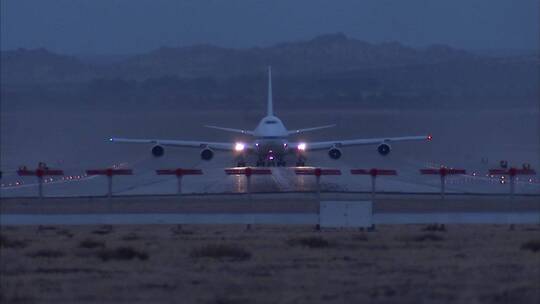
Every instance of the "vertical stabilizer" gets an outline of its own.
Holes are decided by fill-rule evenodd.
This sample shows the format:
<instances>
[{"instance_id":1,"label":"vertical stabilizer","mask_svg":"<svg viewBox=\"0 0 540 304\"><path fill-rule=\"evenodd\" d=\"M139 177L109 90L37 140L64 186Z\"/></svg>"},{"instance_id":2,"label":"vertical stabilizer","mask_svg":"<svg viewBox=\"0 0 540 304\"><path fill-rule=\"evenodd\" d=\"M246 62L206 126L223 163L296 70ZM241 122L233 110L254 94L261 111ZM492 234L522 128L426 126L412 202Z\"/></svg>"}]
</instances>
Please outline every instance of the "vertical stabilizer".
<instances>
[{"instance_id":1,"label":"vertical stabilizer","mask_svg":"<svg viewBox=\"0 0 540 304\"><path fill-rule=\"evenodd\" d=\"M273 106L272 87L272 83L271 68L269 65L268 70L268 89L267 112L267 116L273 116Z\"/></svg>"}]
</instances>

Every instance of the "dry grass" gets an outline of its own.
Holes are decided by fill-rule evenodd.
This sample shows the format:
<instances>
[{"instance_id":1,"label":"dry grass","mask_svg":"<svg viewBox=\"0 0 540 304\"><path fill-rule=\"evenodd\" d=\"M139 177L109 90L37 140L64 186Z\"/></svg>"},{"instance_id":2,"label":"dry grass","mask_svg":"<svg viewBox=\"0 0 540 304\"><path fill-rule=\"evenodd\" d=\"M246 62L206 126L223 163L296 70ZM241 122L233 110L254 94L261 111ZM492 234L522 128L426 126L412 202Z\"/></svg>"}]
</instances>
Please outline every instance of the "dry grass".
<instances>
[{"instance_id":1,"label":"dry grass","mask_svg":"<svg viewBox=\"0 0 540 304\"><path fill-rule=\"evenodd\" d=\"M121 238L122 240L127 241L133 241L140 240L140 237L135 233L130 233L126 235Z\"/></svg>"},{"instance_id":2,"label":"dry grass","mask_svg":"<svg viewBox=\"0 0 540 304\"><path fill-rule=\"evenodd\" d=\"M430 224L423 228L422 231L437 231L442 232L446 231L446 226L443 224Z\"/></svg>"},{"instance_id":3,"label":"dry grass","mask_svg":"<svg viewBox=\"0 0 540 304\"><path fill-rule=\"evenodd\" d=\"M291 245L292 246L302 246L312 248L325 248L333 246L335 244L332 244L327 240L320 236L309 236L311 237L306 237L292 238L288 240L287 239L287 244Z\"/></svg>"},{"instance_id":4,"label":"dry grass","mask_svg":"<svg viewBox=\"0 0 540 304\"><path fill-rule=\"evenodd\" d=\"M97 251L97 256L103 261L115 260L122 261L137 259L142 260L147 260L149 257L147 253L137 250L131 247L120 247L115 249L104 249L98 252Z\"/></svg>"},{"instance_id":5,"label":"dry grass","mask_svg":"<svg viewBox=\"0 0 540 304\"><path fill-rule=\"evenodd\" d=\"M42 249L28 254L29 257L36 258L59 258L64 256L66 254L65 253L59 250L47 249Z\"/></svg>"},{"instance_id":6,"label":"dry grass","mask_svg":"<svg viewBox=\"0 0 540 304\"><path fill-rule=\"evenodd\" d=\"M540 239L536 239L538 240L531 240L526 242L522 244L521 249L525 250L529 250L535 252L536 252L540 251Z\"/></svg>"},{"instance_id":7,"label":"dry grass","mask_svg":"<svg viewBox=\"0 0 540 304\"><path fill-rule=\"evenodd\" d=\"M91 239L85 239L79 243L79 247L84 248L90 249L99 248L103 248L105 247L105 243L102 241L98 241Z\"/></svg>"},{"instance_id":8,"label":"dry grass","mask_svg":"<svg viewBox=\"0 0 540 304\"><path fill-rule=\"evenodd\" d=\"M331 230L315 232L312 227L258 225L249 232L242 226L155 225L151 226L123 226L105 227L91 226L49 227L40 230L30 226L2 230L0 257L2 303L160 303L165 302L204 303L445 303L538 303L540 299L538 284L540 276L539 240L538 226L518 226L510 232L507 225L447 225L446 231L422 231L426 225L378 226L375 232L360 232L356 230ZM57 232L69 230L73 237Z\"/></svg>"},{"instance_id":9,"label":"dry grass","mask_svg":"<svg viewBox=\"0 0 540 304\"><path fill-rule=\"evenodd\" d=\"M433 241L437 242L439 241L443 241L444 239L443 237L437 234L429 233L425 234L424 234L413 237L412 240L416 242Z\"/></svg>"},{"instance_id":10,"label":"dry grass","mask_svg":"<svg viewBox=\"0 0 540 304\"><path fill-rule=\"evenodd\" d=\"M102 226L92 232L94 234L103 235L108 234L112 232L113 232L113 226L111 225L106 225Z\"/></svg>"},{"instance_id":11,"label":"dry grass","mask_svg":"<svg viewBox=\"0 0 540 304\"><path fill-rule=\"evenodd\" d=\"M193 249L190 254L190 257L195 258L201 258L224 259L238 261L242 261L247 260L251 258L251 253L245 249L237 245L233 244L210 244L197 248Z\"/></svg>"},{"instance_id":12,"label":"dry grass","mask_svg":"<svg viewBox=\"0 0 540 304\"><path fill-rule=\"evenodd\" d=\"M23 241L15 239L11 239L6 236L7 235L0 234L0 248L11 248L18 249L25 248L27 245L25 241Z\"/></svg>"}]
</instances>

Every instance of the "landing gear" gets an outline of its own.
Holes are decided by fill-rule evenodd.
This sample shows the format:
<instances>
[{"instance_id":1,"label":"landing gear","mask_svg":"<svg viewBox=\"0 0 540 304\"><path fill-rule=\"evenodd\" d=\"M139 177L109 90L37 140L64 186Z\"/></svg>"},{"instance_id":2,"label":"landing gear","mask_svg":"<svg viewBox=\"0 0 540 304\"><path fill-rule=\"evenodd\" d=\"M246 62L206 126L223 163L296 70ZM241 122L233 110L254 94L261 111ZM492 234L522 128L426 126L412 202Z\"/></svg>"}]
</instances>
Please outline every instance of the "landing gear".
<instances>
[{"instance_id":1,"label":"landing gear","mask_svg":"<svg viewBox=\"0 0 540 304\"><path fill-rule=\"evenodd\" d=\"M237 167L246 167L246 162L244 161L238 161L237 163Z\"/></svg>"},{"instance_id":2,"label":"landing gear","mask_svg":"<svg viewBox=\"0 0 540 304\"><path fill-rule=\"evenodd\" d=\"M297 155L297 159L296 166L299 167L303 167L305 166L305 162L306 158L303 155L299 154Z\"/></svg>"}]
</instances>

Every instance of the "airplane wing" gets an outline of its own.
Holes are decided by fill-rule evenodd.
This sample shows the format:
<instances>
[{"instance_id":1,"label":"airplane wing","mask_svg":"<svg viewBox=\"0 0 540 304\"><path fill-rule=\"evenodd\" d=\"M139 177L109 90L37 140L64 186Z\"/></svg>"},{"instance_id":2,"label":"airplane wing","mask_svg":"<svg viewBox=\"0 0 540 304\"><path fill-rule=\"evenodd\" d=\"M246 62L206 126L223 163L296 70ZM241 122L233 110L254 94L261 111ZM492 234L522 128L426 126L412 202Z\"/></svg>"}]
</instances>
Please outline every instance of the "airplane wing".
<instances>
[{"instance_id":1,"label":"airplane wing","mask_svg":"<svg viewBox=\"0 0 540 304\"><path fill-rule=\"evenodd\" d=\"M235 143L217 142L197 141L175 140L153 139L140 139L118 138L110 138L109 141L116 143L144 144L152 144L166 146L181 147L202 148L208 148L216 150L233 151L235 147Z\"/></svg>"},{"instance_id":2,"label":"airplane wing","mask_svg":"<svg viewBox=\"0 0 540 304\"><path fill-rule=\"evenodd\" d=\"M315 127L300 129L292 130L288 130L288 134L291 135L292 135L300 133L312 131L329 128L334 127L337 125L335 124L330 124L332 125L327 125Z\"/></svg>"},{"instance_id":3,"label":"airplane wing","mask_svg":"<svg viewBox=\"0 0 540 304\"><path fill-rule=\"evenodd\" d=\"M245 130L241 129L237 129L224 127L209 125L205 125L205 127L215 129L226 131L239 133L244 134L253 135L253 131Z\"/></svg>"},{"instance_id":4,"label":"airplane wing","mask_svg":"<svg viewBox=\"0 0 540 304\"><path fill-rule=\"evenodd\" d=\"M293 147L302 148L302 150L311 150L309 151L328 149L334 147L358 146L361 145L375 145L385 143L389 143L398 142L432 140L432 135L427 135L425 136L416 136L394 137L379 138L363 139L339 140L332 141L310 142L305 143L301 142L294 143L290 143L290 146Z\"/></svg>"}]
</instances>

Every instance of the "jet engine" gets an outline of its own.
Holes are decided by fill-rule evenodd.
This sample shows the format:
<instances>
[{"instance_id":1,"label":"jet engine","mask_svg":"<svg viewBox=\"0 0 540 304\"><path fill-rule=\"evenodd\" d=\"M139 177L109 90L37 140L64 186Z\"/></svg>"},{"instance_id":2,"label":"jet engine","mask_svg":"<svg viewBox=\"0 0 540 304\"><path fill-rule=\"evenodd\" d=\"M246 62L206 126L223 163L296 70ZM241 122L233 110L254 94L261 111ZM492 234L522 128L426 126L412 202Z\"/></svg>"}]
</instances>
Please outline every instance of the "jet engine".
<instances>
[{"instance_id":1,"label":"jet engine","mask_svg":"<svg viewBox=\"0 0 540 304\"><path fill-rule=\"evenodd\" d=\"M212 159L214 155L214 153L211 149L207 148L206 148L202 150L200 154L201 158L202 159L207 161Z\"/></svg>"},{"instance_id":2,"label":"jet engine","mask_svg":"<svg viewBox=\"0 0 540 304\"><path fill-rule=\"evenodd\" d=\"M164 150L163 146L159 145L155 145L151 150L152 155L155 157L159 157L163 156L165 151Z\"/></svg>"},{"instance_id":3,"label":"jet engine","mask_svg":"<svg viewBox=\"0 0 540 304\"><path fill-rule=\"evenodd\" d=\"M331 148L328 152L329 157L333 159L339 159L342 155L342 153L340 149L333 147L335 148Z\"/></svg>"},{"instance_id":4,"label":"jet engine","mask_svg":"<svg viewBox=\"0 0 540 304\"><path fill-rule=\"evenodd\" d=\"M377 148L378 153L381 155L385 156L389 154L391 150L391 146L385 143L381 143Z\"/></svg>"}]
</instances>

